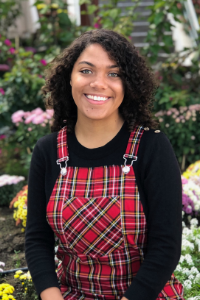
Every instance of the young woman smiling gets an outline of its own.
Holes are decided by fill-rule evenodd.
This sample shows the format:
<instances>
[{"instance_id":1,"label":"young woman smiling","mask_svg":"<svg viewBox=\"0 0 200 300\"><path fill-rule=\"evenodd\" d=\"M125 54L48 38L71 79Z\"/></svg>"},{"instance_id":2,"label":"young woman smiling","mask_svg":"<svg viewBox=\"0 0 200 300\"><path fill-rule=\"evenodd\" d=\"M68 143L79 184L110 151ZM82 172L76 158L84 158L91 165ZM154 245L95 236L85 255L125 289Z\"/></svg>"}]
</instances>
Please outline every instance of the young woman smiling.
<instances>
[{"instance_id":1,"label":"young woman smiling","mask_svg":"<svg viewBox=\"0 0 200 300\"><path fill-rule=\"evenodd\" d=\"M153 75L142 58L131 43L115 32L102 29L87 32L78 38L55 59L47 70L46 81L43 91L47 99L47 106L54 108L54 117L51 134L39 140L34 149L29 176L28 201L28 216L26 234L26 258L36 289L42 300L69 300L73 299L96 300L159 300L164 299L183 300L183 289L181 283L174 277L173 272L179 260L181 249L181 218L182 202L180 173L176 159L170 144L165 135L156 129L157 124L150 113L156 85ZM60 262L56 274L54 259L54 233L57 237L59 245L57 253Z\"/></svg>"}]
</instances>

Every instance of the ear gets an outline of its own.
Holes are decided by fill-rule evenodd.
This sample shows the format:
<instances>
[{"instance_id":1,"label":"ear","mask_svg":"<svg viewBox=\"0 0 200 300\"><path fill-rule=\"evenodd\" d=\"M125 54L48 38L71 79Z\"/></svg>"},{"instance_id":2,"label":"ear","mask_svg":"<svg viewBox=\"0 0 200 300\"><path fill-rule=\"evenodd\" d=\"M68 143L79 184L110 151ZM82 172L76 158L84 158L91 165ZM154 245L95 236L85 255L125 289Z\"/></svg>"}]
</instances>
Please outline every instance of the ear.
<instances>
[{"instance_id":1,"label":"ear","mask_svg":"<svg viewBox=\"0 0 200 300\"><path fill-rule=\"evenodd\" d=\"M73 85L71 83L71 79L70 81L70 85Z\"/></svg>"}]
</instances>

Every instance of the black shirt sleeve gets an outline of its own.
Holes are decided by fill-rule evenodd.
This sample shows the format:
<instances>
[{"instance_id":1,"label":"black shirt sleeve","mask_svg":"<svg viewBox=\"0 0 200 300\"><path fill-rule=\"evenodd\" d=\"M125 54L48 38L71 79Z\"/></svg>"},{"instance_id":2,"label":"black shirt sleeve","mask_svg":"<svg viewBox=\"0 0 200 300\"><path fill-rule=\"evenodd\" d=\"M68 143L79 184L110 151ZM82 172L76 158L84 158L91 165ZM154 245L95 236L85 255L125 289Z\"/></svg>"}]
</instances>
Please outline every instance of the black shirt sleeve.
<instances>
[{"instance_id":1,"label":"black shirt sleeve","mask_svg":"<svg viewBox=\"0 0 200 300\"><path fill-rule=\"evenodd\" d=\"M145 139L146 147L142 147L142 139L141 142L142 150L140 154L138 165L144 171L137 169L137 173L141 174L135 177L140 179L139 190L143 190L145 199L146 213L148 233L148 237L147 252L144 261L132 283L126 292L124 296L131 300L155 300L171 276L179 260L181 252L182 218L182 189L180 171L177 161L171 146L166 136L162 133L157 134L152 131L152 133L147 133L151 139Z\"/></svg>"},{"instance_id":2,"label":"black shirt sleeve","mask_svg":"<svg viewBox=\"0 0 200 300\"><path fill-rule=\"evenodd\" d=\"M53 286L55 287L59 287L57 277L55 270L54 253L54 234L46 219L46 208L45 179L45 158L39 146L39 141L35 147L33 152L28 183L28 213L25 240L25 251L27 263L37 292L39 295L45 289Z\"/></svg>"}]
</instances>

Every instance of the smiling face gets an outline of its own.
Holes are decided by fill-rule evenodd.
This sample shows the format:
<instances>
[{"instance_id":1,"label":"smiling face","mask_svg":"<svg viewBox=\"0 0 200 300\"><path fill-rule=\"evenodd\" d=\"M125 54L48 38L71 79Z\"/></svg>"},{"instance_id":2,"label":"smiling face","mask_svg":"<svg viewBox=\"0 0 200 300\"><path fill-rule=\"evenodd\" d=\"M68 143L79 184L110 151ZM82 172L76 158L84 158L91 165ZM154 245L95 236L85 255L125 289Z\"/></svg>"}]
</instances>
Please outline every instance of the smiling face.
<instances>
[{"instance_id":1,"label":"smiling face","mask_svg":"<svg viewBox=\"0 0 200 300\"><path fill-rule=\"evenodd\" d=\"M70 84L72 88L72 95L77 107L77 121L81 120L85 121L89 119L96 120L115 120L115 122L121 118L118 109L124 98L124 92L123 83L119 75L119 69L115 61L110 59L106 51L98 44L91 44L83 51L75 63L72 71Z\"/></svg>"}]
</instances>

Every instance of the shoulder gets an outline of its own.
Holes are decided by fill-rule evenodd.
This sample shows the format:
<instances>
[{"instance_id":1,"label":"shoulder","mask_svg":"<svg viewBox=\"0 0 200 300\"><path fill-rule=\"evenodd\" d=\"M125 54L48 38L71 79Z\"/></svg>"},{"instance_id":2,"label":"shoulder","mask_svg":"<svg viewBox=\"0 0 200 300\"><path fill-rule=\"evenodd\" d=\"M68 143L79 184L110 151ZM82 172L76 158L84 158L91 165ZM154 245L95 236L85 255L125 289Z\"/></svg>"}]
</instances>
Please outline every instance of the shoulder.
<instances>
[{"instance_id":1,"label":"shoulder","mask_svg":"<svg viewBox=\"0 0 200 300\"><path fill-rule=\"evenodd\" d=\"M172 148L171 144L168 138L164 133L159 130L155 130L151 129L147 130L144 129L143 135L142 135L140 143L139 151L143 153L149 153L149 154L153 151L159 152L160 151L169 150L173 151Z\"/></svg>"},{"instance_id":2,"label":"shoulder","mask_svg":"<svg viewBox=\"0 0 200 300\"><path fill-rule=\"evenodd\" d=\"M56 155L57 147L57 132L53 132L55 133L51 133L40 138L37 142L34 148L33 154L36 156L40 156L49 157L54 156Z\"/></svg>"},{"instance_id":3,"label":"shoulder","mask_svg":"<svg viewBox=\"0 0 200 300\"><path fill-rule=\"evenodd\" d=\"M178 168L178 162L171 144L168 138L163 132L150 129L148 130L144 130L140 143L138 151L138 166L137 166L139 170L149 170L150 167L154 170L158 168L162 168L162 167L167 170L170 166L175 166L175 164Z\"/></svg>"}]
</instances>

